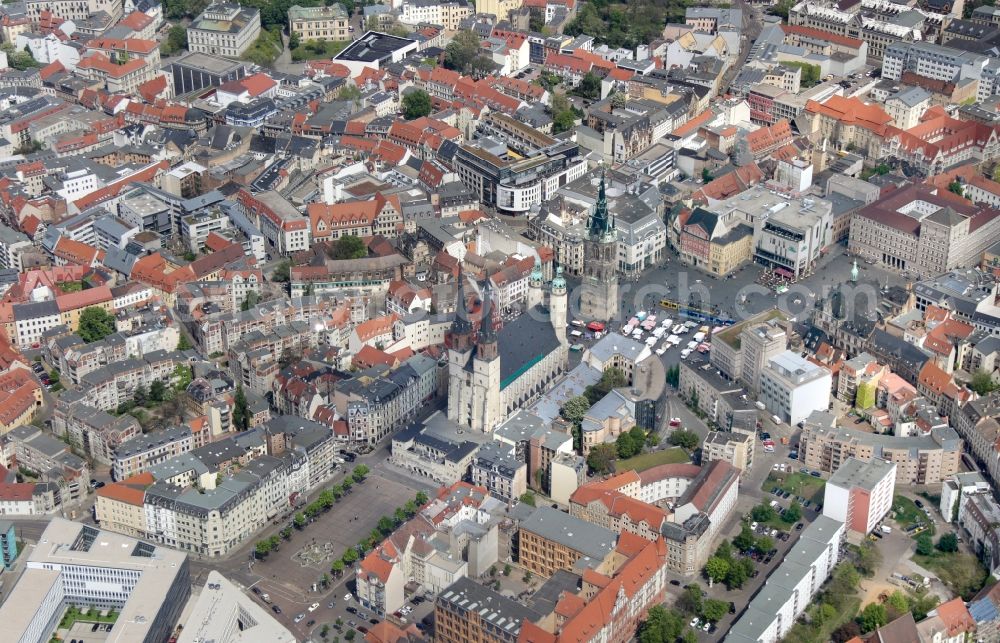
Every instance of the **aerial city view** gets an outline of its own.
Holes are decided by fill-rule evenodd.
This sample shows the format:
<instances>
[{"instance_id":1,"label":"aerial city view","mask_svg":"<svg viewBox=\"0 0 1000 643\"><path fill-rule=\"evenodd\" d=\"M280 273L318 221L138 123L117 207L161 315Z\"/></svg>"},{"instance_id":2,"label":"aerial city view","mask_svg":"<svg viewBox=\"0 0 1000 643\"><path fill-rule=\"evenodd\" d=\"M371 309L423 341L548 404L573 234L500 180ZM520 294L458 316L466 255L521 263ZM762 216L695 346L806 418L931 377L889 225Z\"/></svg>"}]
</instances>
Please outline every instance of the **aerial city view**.
<instances>
[{"instance_id":1,"label":"aerial city view","mask_svg":"<svg viewBox=\"0 0 1000 643\"><path fill-rule=\"evenodd\" d=\"M988 0L241 0L3 0L0 17L0 643L1000 643L1000 8Z\"/></svg>"}]
</instances>

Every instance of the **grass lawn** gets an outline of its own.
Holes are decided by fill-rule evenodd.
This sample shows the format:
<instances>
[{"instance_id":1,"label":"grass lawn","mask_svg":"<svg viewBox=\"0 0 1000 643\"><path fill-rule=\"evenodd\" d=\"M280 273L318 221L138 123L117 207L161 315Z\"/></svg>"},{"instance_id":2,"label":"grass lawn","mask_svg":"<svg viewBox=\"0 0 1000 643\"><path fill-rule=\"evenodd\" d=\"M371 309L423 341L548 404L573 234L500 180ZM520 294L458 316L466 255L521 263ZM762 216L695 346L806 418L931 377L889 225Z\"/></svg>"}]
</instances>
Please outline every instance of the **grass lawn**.
<instances>
[{"instance_id":1,"label":"grass lawn","mask_svg":"<svg viewBox=\"0 0 1000 643\"><path fill-rule=\"evenodd\" d=\"M686 463L690 462L690 457L683 449L676 447L653 452L641 454L625 460L620 460L616 461L615 469L619 472L629 470L634 470L640 472L662 464L669 464Z\"/></svg>"},{"instance_id":2,"label":"grass lawn","mask_svg":"<svg viewBox=\"0 0 1000 643\"><path fill-rule=\"evenodd\" d=\"M930 556L914 555L912 560L923 567L935 573L954 593L959 595L966 601L970 600L984 585L988 577L988 572L977 558L969 554L961 553L948 553L936 552Z\"/></svg>"},{"instance_id":3,"label":"grass lawn","mask_svg":"<svg viewBox=\"0 0 1000 643\"><path fill-rule=\"evenodd\" d=\"M300 44L298 47L291 50L291 54L292 60L296 62L301 61L332 58L349 45L351 41L324 41L310 40Z\"/></svg>"},{"instance_id":4,"label":"grass lawn","mask_svg":"<svg viewBox=\"0 0 1000 643\"><path fill-rule=\"evenodd\" d=\"M780 472L771 472L762 486L762 490L769 494L776 487L815 503L822 504L825 488L825 480L797 472L790 473Z\"/></svg>"},{"instance_id":5,"label":"grass lawn","mask_svg":"<svg viewBox=\"0 0 1000 643\"><path fill-rule=\"evenodd\" d=\"M916 524L923 524L929 528L924 532L933 535L935 531L934 526L925 513L915 505L913 501L906 497L897 494L893 499L892 514L899 525L904 530ZM914 538L920 534L914 534Z\"/></svg>"},{"instance_id":6,"label":"grass lawn","mask_svg":"<svg viewBox=\"0 0 1000 643\"><path fill-rule=\"evenodd\" d=\"M90 608L87 614L82 614L80 609L74 606L70 606L64 614L59 625L60 628L70 629L75 622L100 623L113 623L117 621L118 615L118 611L111 611L107 616L101 616L101 610L94 608Z\"/></svg>"}]
</instances>

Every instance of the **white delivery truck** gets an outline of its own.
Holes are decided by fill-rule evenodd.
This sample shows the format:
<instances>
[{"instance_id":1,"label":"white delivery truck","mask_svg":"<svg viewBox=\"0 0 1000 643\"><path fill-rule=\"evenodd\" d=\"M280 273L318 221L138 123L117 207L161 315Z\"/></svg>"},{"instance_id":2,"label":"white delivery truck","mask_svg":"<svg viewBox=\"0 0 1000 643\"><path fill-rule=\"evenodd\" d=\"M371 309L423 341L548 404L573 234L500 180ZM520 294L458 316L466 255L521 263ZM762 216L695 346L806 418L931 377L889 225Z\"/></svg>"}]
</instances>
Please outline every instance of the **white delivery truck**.
<instances>
[{"instance_id":1,"label":"white delivery truck","mask_svg":"<svg viewBox=\"0 0 1000 643\"><path fill-rule=\"evenodd\" d=\"M699 331L693 335L694 342L695 341L699 343L700 343L704 340L706 336L704 332Z\"/></svg>"},{"instance_id":2,"label":"white delivery truck","mask_svg":"<svg viewBox=\"0 0 1000 643\"><path fill-rule=\"evenodd\" d=\"M682 359L686 359L690 354L692 351L689 349L683 349L680 355Z\"/></svg>"}]
</instances>

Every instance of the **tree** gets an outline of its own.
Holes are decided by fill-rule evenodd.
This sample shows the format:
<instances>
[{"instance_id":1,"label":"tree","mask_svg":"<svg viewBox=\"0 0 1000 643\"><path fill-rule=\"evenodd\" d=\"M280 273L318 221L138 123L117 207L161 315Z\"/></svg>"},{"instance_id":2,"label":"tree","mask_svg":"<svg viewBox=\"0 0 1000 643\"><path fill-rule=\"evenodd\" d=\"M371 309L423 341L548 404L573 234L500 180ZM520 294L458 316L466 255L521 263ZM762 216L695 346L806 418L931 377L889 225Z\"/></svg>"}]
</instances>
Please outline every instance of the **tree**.
<instances>
[{"instance_id":1,"label":"tree","mask_svg":"<svg viewBox=\"0 0 1000 643\"><path fill-rule=\"evenodd\" d=\"M703 167L701 177L702 175L702 181L707 184L713 180L713 176L707 167Z\"/></svg>"},{"instance_id":2,"label":"tree","mask_svg":"<svg viewBox=\"0 0 1000 643\"><path fill-rule=\"evenodd\" d=\"M445 66L449 69L465 73L469 67L470 68L474 59L481 54L480 38L470 30L460 30L452 39L445 49Z\"/></svg>"},{"instance_id":3,"label":"tree","mask_svg":"<svg viewBox=\"0 0 1000 643\"><path fill-rule=\"evenodd\" d=\"M666 380L669 385L676 389L679 385L679 365L675 365L667 369L666 376Z\"/></svg>"},{"instance_id":4,"label":"tree","mask_svg":"<svg viewBox=\"0 0 1000 643\"><path fill-rule=\"evenodd\" d=\"M767 553L774 549L774 540L769 536L762 536L757 538L754 545L757 550L762 553Z\"/></svg>"},{"instance_id":5,"label":"tree","mask_svg":"<svg viewBox=\"0 0 1000 643\"><path fill-rule=\"evenodd\" d=\"M386 516L382 516L379 520L377 524L377 528L379 532L383 535L387 536L392 533L395 528L395 524L393 520Z\"/></svg>"},{"instance_id":6,"label":"tree","mask_svg":"<svg viewBox=\"0 0 1000 643\"><path fill-rule=\"evenodd\" d=\"M238 384L234 400L234 406L232 418L234 427L239 431L245 431L249 429L250 425L250 413L248 401L244 390L241 383Z\"/></svg>"},{"instance_id":7,"label":"tree","mask_svg":"<svg viewBox=\"0 0 1000 643\"><path fill-rule=\"evenodd\" d=\"M255 546L255 554L258 559L261 559L265 557L269 554L271 550L269 541L265 539L257 542Z\"/></svg>"},{"instance_id":8,"label":"tree","mask_svg":"<svg viewBox=\"0 0 1000 643\"><path fill-rule=\"evenodd\" d=\"M330 245L328 254L332 259L339 260L352 260L364 258L368 256L368 249L364 242L360 237L353 235L345 235L340 237Z\"/></svg>"},{"instance_id":9,"label":"tree","mask_svg":"<svg viewBox=\"0 0 1000 643\"><path fill-rule=\"evenodd\" d=\"M565 110L556 113L553 118L553 133L556 134L571 130L576 126L576 114L571 110Z\"/></svg>"},{"instance_id":10,"label":"tree","mask_svg":"<svg viewBox=\"0 0 1000 643\"><path fill-rule=\"evenodd\" d=\"M144 406L149 399L149 394L145 384L139 383L133 393L133 400L137 406Z\"/></svg>"},{"instance_id":11,"label":"tree","mask_svg":"<svg viewBox=\"0 0 1000 643\"><path fill-rule=\"evenodd\" d=\"M175 25L169 31L166 41L167 47L166 53L170 54L182 51L187 49L188 43L187 31L183 26Z\"/></svg>"},{"instance_id":12,"label":"tree","mask_svg":"<svg viewBox=\"0 0 1000 643\"><path fill-rule=\"evenodd\" d=\"M49 371L49 380L51 385L59 384L61 375L59 369L54 368Z\"/></svg>"},{"instance_id":13,"label":"tree","mask_svg":"<svg viewBox=\"0 0 1000 643\"><path fill-rule=\"evenodd\" d=\"M420 490L415 497L415 501L420 508L426 505L429 499L426 493Z\"/></svg>"},{"instance_id":14,"label":"tree","mask_svg":"<svg viewBox=\"0 0 1000 643\"><path fill-rule=\"evenodd\" d=\"M953 533L947 533L940 537L936 546L940 551L948 553L957 552L958 550L958 543L956 535Z\"/></svg>"},{"instance_id":15,"label":"tree","mask_svg":"<svg viewBox=\"0 0 1000 643\"><path fill-rule=\"evenodd\" d=\"M685 612L695 615L701 614L704 592L698 583L692 583L685 587L678 601L678 606Z\"/></svg>"},{"instance_id":16,"label":"tree","mask_svg":"<svg viewBox=\"0 0 1000 643\"><path fill-rule=\"evenodd\" d=\"M706 599L702 606L701 615L711 623L715 623L724 618L728 611L729 607L727 602L715 599Z\"/></svg>"},{"instance_id":17,"label":"tree","mask_svg":"<svg viewBox=\"0 0 1000 643\"><path fill-rule=\"evenodd\" d=\"M746 552L751 550L755 542L754 537L749 525L743 522L740 533L733 539L732 545L740 552Z\"/></svg>"},{"instance_id":18,"label":"tree","mask_svg":"<svg viewBox=\"0 0 1000 643\"><path fill-rule=\"evenodd\" d=\"M948 188L949 191L960 196L964 196L964 187L962 183L957 180L949 183Z\"/></svg>"},{"instance_id":19,"label":"tree","mask_svg":"<svg viewBox=\"0 0 1000 643\"><path fill-rule=\"evenodd\" d=\"M359 557L356 549L352 548L348 548L342 556L342 560L345 565L350 565L356 561L357 561Z\"/></svg>"},{"instance_id":20,"label":"tree","mask_svg":"<svg viewBox=\"0 0 1000 643\"><path fill-rule=\"evenodd\" d=\"M560 412L562 417L568 421L577 424L581 423L586 414L589 410L591 406L590 402L587 397L580 395L570 399L565 403Z\"/></svg>"},{"instance_id":21,"label":"tree","mask_svg":"<svg viewBox=\"0 0 1000 643\"><path fill-rule=\"evenodd\" d=\"M782 520L788 524L792 524L800 520L802 516L802 511L801 506L798 501L793 501L782 515Z\"/></svg>"},{"instance_id":22,"label":"tree","mask_svg":"<svg viewBox=\"0 0 1000 643\"><path fill-rule=\"evenodd\" d=\"M831 638L834 643L846 643L856 637L860 637L861 633L861 629L857 622L853 620L850 620L838 628L831 634Z\"/></svg>"},{"instance_id":23,"label":"tree","mask_svg":"<svg viewBox=\"0 0 1000 643\"><path fill-rule=\"evenodd\" d=\"M289 35L289 39L288 46L289 50L293 50L298 48L301 45L299 33L293 31Z\"/></svg>"},{"instance_id":24,"label":"tree","mask_svg":"<svg viewBox=\"0 0 1000 643\"><path fill-rule=\"evenodd\" d=\"M84 342L89 343L101 340L116 331L115 317L103 309L95 306L91 306L84 309L81 313L79 319L79 324L77 333Z\"/></svg>"},{"instance_id":25,"label":"tree","mask_svg":"<svg viewBox=\"0 0 1000 643\"><path fill-rule=\"evenodd\" d=\"M415 90L407 93L403 98L402 105L403 116L407 120L412 120L429 115L432 109L432 105L430 96L426 91L420 90Z\"/></svg>"},{"instance_id":26,"label":"tree","mask_svg":"<svg viewBox=\"0 0 1000 643\"><path fill-rule=\"evenodd\" d=\"M273 271L271 279L275 282L288 282L290 279L290 273L291 263L288 259L278 264Z\"/></svg>"},{"instance_id":27,"label":"tree","mask_svg":"<svg viewBox=\"0 0 1000 643\"><path fill-rule=\"evenodd\" d=\"M642 442L637 446L630 433L624 432L619 435L616 441L616 448L618 457L624 459L634 456L641 448Z\"/></svg>"},{"instance_id":28,"label":"tree","mask_svg":"<svg viewBox=\"0 0 1000 643\"><path fill-rule=\"evenodd\" d=\"M873 576L882 562L882 556L880 551L871 542L866 540L858 549L857 568L864 576L869 577Z\"/></svg>"},{"instance_id":29,"label":"tree","mask_svg":"<svg viewBox=\"0 0 1000 643\"><path fill-rule=\"evenodd\" d=\"M695 449L698 445L700 441L696 433L684 429L680 429L675 431L669 436L668 441L672 444L683 448L689 450Z\"/></svg>"},{"instance_id":30,"label":"tree","mask_svg":"<svg viewBox=\"0 0 1000 643\"><path fill-rule=\"evenodd\" d=\"M886 602L887 606L891 608L895 611L897 616L909 611L909 606L908 601L905 596L900 590L895 590L888 598Z\"/></svg>"},{"instance_id":31,"label":"tree","mask_svg":"<svg viewBox=\"0 0 1000 643\"><path fill-rule=\"evenodd\" d=\"M258 293L254 291L249 291L241 304L241 311L247 311L255 307L259 301L259 297Z\"/></svg>"},{"instance_id":32,"label":"tree","mask_svg":"<svg viewBox=\"0 0 1000 643\"><path fill-rule=\"evenodd\" d=\"M600 98L601 92L601 78L591 71L586 73L574 91L574 93L591 100L596 100Z\"/></svg>"},{"instance_id":33,"label":"tree","mask_svg":"<svg viewBox=\"0 0 1000 643\"><path fill-rule=\"evenodd\" d=\"M304 513L298 512L294 517L293 523L296 528L300 529L304 528L307 522L307 519Z\"/></svg>"},{"instance_id":34,"label":"tree","mask_svg":"<svg viewBox=\"0 0 1000 643\"><path fill-rule=\"evenodd\" d=\"M775 510L767 504L762 503L753 507L751 511L751 515L754 521L759 522L766 522L772 520L776 514Z\"/></svg>"},{"instance_id":35,"label":"tree","mask_svg":"<svg viewBox=\"0 0 1000 643\"><path fill-rule=\"evenodd\" d=\"M149 395L150 400L157 403L164 401L167 392L167 388L163 382L159 380L155 380L150 384Z\"/></svg>"},{"instance_id":36,"label":"tree","mask_svg":"<svg viewBox=\"0 0 1000 643\"><path fill-rule=\"evenodd\" d=\"M587 457L587 465L595 474L602 474L610 472L612 468L612 463L617 454L616 446L608 444L598 444L593 447Z\"/></svg>"},{"instance_id":37,"label":"tree","mask_svg":"<svg viewBox=\"0 0 1000 643\"><path fill-rule=\"evenodd\" d=\"M858 619L861 629L863 633L871 632L880 627L888 622L886 607L878 603L869 603L862 611Z\"/></svg>"},{"instance_id":38,"label":"tree","mask_svg":"<svg viewBox=\"0 0 1000 643\"><path fill-rule=\"evenodd\" d=\"M798 62L784 61L781 64L787 67L797 68L801 69L800 84L803 89L810 88L820 82L821 78L821 70L819 66L803 62Z\"/></svg>"},{"instance_id":39,"label":"tree","mask_svg":"<svg viewBox=\"0 0 1000 643\"><path fill-rule=\"evenodd\" d=\"M369 475L370 471L366 464L360 464L355 466L352 472L351 476L355 482L361 482Z\"/></svg>"},{"instance_id":40,"label":"tree","mask_svg":"<svg viewBox=\"0 0 1000 643\"><path fill-rule=\"evenodd\" d=\"M650 432L646 437L646 442L647 446L654 447L658 445L660 441L660 438L658 434L654 432Z\"/></svg>"},{"instance_id":41,"label":"tree","mask_svg":"<svg viewBox=\"0 0 1000 643\"><path fill-rule=\"evenodd\" d=\"M184 391L190 384L193 378L193 371L191 366L186 364L177 364L172 374L171 379L175 391Z\"/></svg>"},{"instance_id":42,"label":"tree","mask_svg":"<svg viewBox=\"0 0 1000 643\"><path fill-rule=\"evenodd\" d=\"M536 506L536 497L534 493L529 490L522 494L519 499L521 502L533 507Z\"/></svg>"},{"instance_id":43,"label":"tree","mask_svg":"<svg viewBox=\"0 0 1000 643\"><path fill-rule=\"evenodd\" d=\"M412 500L408 500L404 505L403 510L407 517L412 517L417 514L418 509L416 503Z\"/></svg>"},{"instance_id":44,"label":"tree","mask_svg":"<svg viewBox=\"0 0 1000 643\"><path fill-rule=\"evenodd\" d=\"M977 394L984 396L1000 387L993 379L989 372L982 370L977 370L973 375L970 386Z\"/></svg>"},{"instance_id":45,"label":"tree","mask_svg":"<svg viewBox=\"0 0 1000 643\"><path fill-rule=\"evenodd\" d=\"M729 560L717 556L713 556L706 561L705 572L711 583L716 583L724 581L729 572L731 566Z\"/></svg>"},{"instance_id":46,"label":"tree","mask_svg":"<svg viewBox=\"0 0 1000 643\"><path fill-rule=\"evenodd\" d=\"M184 351L193 349L194 347L188 337L184 332L181 332L179 338L176 350L180 351Z\"/></svg>"},{"instance_id":47,"label":"tree","mask_svg":"<svg viewBox=\"0 0 1000 643\"><path fill-rule=\"evenodd\" d=\"M737 564L732 565L726 578L725 581L727 588L731 590L742 588L749 576L744 566L738 560ZM750 560L748 559L740 559L743 560Z\"/></svg>"},{"instance_id":48,"label":"tree","mask_svg":"<svg viewBox=\"0 0 1000 643\"><path fill-rule=\"evenodd\" d=\"M931 535L925 532L918 535L916 539L916 553L920 555L928 556L933 554L933 544Z\"/></svg>"},{"instance_id":49,"label":"tree","mask_svg":"<svg viewBox=\"0 0 1000 643\"><path fill-rule=\"evenodd\" d=\"M331 565L331 571L334 575L339 576L344 572L345 565L343 560L335 560Z\"/></svg>"},{"instance_id":50,"label":"tree","mask_svg":"<svg viewBox=\"0 0 1000 643\"><path fill-rule=\"evenodd\" d=\"M649 609L646 620L640 627L638 639L640 643L674 643L684 629L684 621L681 615L674 610L669 610L662 605L655 605Z\"/></svg>"},{"instance_id":51,"label":"tree","mask_svg":"<svg viewBox=\"0 0 1000 643\"><path fill-rule=\"evenodd\" d=\"M338 93L338 99L346 101L354 101L361 98L361 90L352 82L348 82L342 87Z\"/></svg>"},{"instance_id":52,"label":"tree","mask_svg":"<svg viewBox=\"0 0 1000 643\"><path fill-rule=\"evenodd\" d=\"M346 477L341 483L343 489L345 493L349 492L353 484L352 478Z\"/></svg>"}]
</instances>

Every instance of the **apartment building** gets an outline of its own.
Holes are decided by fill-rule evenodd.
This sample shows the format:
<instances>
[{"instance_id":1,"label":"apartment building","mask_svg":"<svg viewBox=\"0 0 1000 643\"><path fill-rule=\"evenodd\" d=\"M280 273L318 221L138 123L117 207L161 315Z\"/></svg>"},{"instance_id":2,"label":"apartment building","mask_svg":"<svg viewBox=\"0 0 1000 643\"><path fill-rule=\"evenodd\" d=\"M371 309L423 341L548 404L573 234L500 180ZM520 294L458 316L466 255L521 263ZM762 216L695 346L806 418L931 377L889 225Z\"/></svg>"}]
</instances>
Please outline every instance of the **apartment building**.
<instances>
[{"instance_id":1,"label":"apartment building","mask_svg":"<svg viewBox=\"0 0 1000 643\"><path fill-rule=\"evenodd\" d=\"M527 463L516 458L514 447L495 441L484 444L478 449L471 466L471 479L474 484L484 487L494 496L506 502L512 502L521 497L527 490Z\"/></svg>"},{"instance_id":2,"label":"apartment building","mask_svg":"<svg viewBox=\"0 0 1000 643\"><path fill-rule=\"evenodd\" d=\"M194 438L189 426L173 427L147 434L137 435L131 439L122 443L115 449L112 464L112 479L121 481L144 472L149 468L171 458L190 451L195 447Z\"/></svg>"},{"instance_id":3,"label":"apartment building","mask_svg":"<svg viewBox=\"0 0 1000 643\"><path fill-rule=\"evenodd\" d=\"M5 437L8 452L12 452L17 465L38 474L40 480L58 485L57 503L72 505L80 501L86 496L91 470L87 461L74 454L69 445L32 425L24 425L11 430Z\"/></svg>"},{"instance_id":4,"label":"apartment building","mask_svg":"<svg viewBox=\"0 0 1000 643\"><path fill-rule=\"evenodd\" d=\"M848 458L826 482L822 514L835 520L845 523L847 531L867 536L891 510L896 478L896 467L894 463L879 459L864 461L854 458Z\"/></svg>"},{"instance_id":5,"label":"apartment building","mask_svg":"<svg viewBox=\"0 0 1000 643\"><path fill-rule=\"evenodd\" d=\"M734 433L718 431L712 431L707 434L702 446L702 458L703 462L723 461L740 470L741 476L747 474L753 465L756 439L754 435L743 433Z\"/></svg>"},{"instance_id":6,"label":"apartment building","mask_svg":"<svg viewBox=\"0 0 1000 643\"><path fill-rule=\"evenodd\" d=\"M857 431L837 426L835 416L825 412L814 412L804 423L799 445L799 457L805 467L833 473L851 457L864 461L878 458L896 464L896 484L937 484L958 472L960 467L963 441L951 427L936 427L927 435L901 437Z\"/></svg>"},{"instance_id":7,"label":"apartment building","mask_svg":"<svg viewBox=\"0 0 1000 643\"><path fill-rule=\"evenodd\" d=\"M613 531L546 506L537 509L519 525L519 564L534 574L547 579L559 570L574 570L581 563L587 566L599 566L615 546L616 536Z\"/></svg>"},{"instance_id":8,"label":"apartment building","mask_svg":"<svg viewBox=\"0 0 1000 643\"><path fill-rule=\"evenodd\" d=\"M244 7L237 3L217 3L208 6L188 27L188 50L192 53L198 53L223 56L230 58L239 58L250 48L260 35L261 26L259 9L252 7Z\"/></svg>"},{"instance_id":9,"label":"apartment building","mask_svg":"<svg viewBox=\"0 0 1000 643\"><path fill-rule=\"evenodd\" d=\"M441 643L517 643L523 624L540 619L542 615L514 600L499 594L472 579L463 576L448 587L438 596L434 609L435 639Z\"/></svg>"},{"instance_id":10,"label":"apartment building","mask_svg":"<svg viewBox=\"0 0 1000 643\"><path fill-rule=\"evenodd\" d=\"M829 406L832 384L832 374L829 369L805 359L793 351L785 351L770 360L761 373L760 401L763 402L768 411L791 425L795 425L803 421L814 411L825 411Z\"/></svg>"},{"instance_id":11,"label":"apartment building","mask_svg":"<svg viewBox=\"0 0 1000 643\"><path fill-rule=\"evenodd\" d=\"M787 350L788 342L788 337L784 327L779 320L771 319L762 323L747 324L739 334L742 357L741 361L740 380L752 395L756 396L760 393L761 383L761 374L766 368L771 360Z\"/></svg>"},{"instance_id":12,"label":"apartment building","mask_svg":"<svg viewBox=\"0 0 1000 643\"><path fill-rule=\"evenodd\" d=\"M290 508L292 499L311 490L329 478L335 468L334 439L329 428L305 419L280 416L262 426L198 448L153 465L145 472L108 485L99 490L95 513L102 527L123 533L142 536L161 544L208 557L222 556L243 544L246 539L274 517Z\"/></svg>"},{"instance_id":13,"label":"apartment building","mask_svg":"<svg viewBox=\"0 0 1000 643\"><path fill-rule=\"evenodd\" d=\"M825 516L820 516L802 531L798 539L729 631L726 640L733 643L775 643L783 638L795 623L796 619L811 603L823 584L832 573L840 558L840 547L845 531L844 523Z\"/></svg>"},{"instance_id":14,"label":"apartment building","mask_svg":"<svg viewBox=\"0 0 1000 643\"><path fill-rule=\"evenodd\" d=\"M114 459L116 449L124 443L143 434L138 421L128 413L115 417L103 410L89 406L81 401L72 401L75 395L68 393L57 401L52 420L52 429L55 434L64 436L83 453L102 464L111 465Z\"/></svg>"},{"instance_id":15,"label":"apartment building","mask_svg":"<svg viewBox=\"0 0 1000 643\"><path fill-rule=\"evenodd\" d=\"M289 29L291 33L296 33L303 42L308 40L329 41L349 41L351 37L349 18L343 7L339 3L327 6L315 7L303 7L294 5L288 9Z\"/></svg>"},{"instance_id":16,"label":"apartment building","mask_svg":"<svg viewBox=\"0 0 1000 643\"><path fill-rule=\"evenodd\" d=\"M360 562L355 574L357 599L362 605L384 617L397 611L406 603L404 588L408 582L417 583L423 590L439 594L461 578L482 576L498 559L499 527L503 502L491 496L485 488L458 481L452 486L440 488L436 496L414 517L376 547Z\"/></svg>"},{"instance_id":17,"label":"apartment building","mask_svg":"<svg viewBox=\"0 0 1000 643\"><path fill-rule=\"evenodd\" d=\"M410 0L402 4L399 19L402 24L415 25L425 23L442 26L446 31L453 31L458 29L462 21L474 12L472 4L461 0L455 1L429 0Z\"/></svg>"},{"instance_id":18,"label":"apartment building","mask_svg":"<svg viewBox=\"0 0 1000 643\"><path fill-rule=\"evenodd\" d=\"M964 495L959 499L958 518L958 525L963 528L968 535L969 544L975 553L993 574L1000 568L1000 507L990 490L985 490Z\"/></svg>"}]
</instances>

